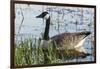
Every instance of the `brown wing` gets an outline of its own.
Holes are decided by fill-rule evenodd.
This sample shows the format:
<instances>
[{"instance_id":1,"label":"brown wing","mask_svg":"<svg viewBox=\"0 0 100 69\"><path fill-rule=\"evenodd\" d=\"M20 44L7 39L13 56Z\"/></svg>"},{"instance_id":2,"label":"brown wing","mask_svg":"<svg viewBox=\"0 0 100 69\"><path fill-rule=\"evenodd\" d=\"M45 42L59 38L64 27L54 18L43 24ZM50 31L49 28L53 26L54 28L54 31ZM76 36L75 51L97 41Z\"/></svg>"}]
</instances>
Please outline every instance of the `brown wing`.
<instances>
[{"instance_id":1,"label":"brown wing","mask_svg":"<svg viewBox=\"0 0 100 69\"><path fill-rule=\"evenodd\" d=\"M81 32L79 33L63 33L52 37L51 39L56 42L57 46L62 47L66 47L68 49L73 49L75 45L77 45L81 39L82 40L86 35L85 36L86 32Z\"/></svg>"}]
</instances>

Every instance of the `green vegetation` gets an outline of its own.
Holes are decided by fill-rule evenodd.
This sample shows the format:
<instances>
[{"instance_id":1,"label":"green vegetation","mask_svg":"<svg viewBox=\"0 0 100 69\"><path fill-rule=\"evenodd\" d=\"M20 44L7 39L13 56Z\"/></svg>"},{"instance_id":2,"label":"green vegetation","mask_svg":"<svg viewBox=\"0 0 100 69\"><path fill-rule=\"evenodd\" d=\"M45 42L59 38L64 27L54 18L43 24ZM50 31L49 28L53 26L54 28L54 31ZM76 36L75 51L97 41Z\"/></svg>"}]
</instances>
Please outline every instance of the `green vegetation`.
<instances>
[{"instance_id":1,"label":"green vegetation","mask_svg":"<svg viewBox=\"0 0 100 69\"><path fill-rule=\"evenodd\" d=\"M30 39L24 39L26 40L22 40L16 43L15 44L15 48L14 46L15 50L14 48L15 52L14 59L14 64L19 66L20 65L27 65L28 64L29 65L33 63L32 50L32 40Z\"/></svg>"},{"instance_id":2,"label":"green vegetation","mask_svg":"<svg viewBox=\"0 0 100 69\"><path fill-rule=\"evenodd\" d=\"M39 39L37 39L39 40L30 38L28 39L21 40L17 42L16 41L14 48L15 48L14 51L15 49L14 53L15 52L14 58L14 62L15 66L29 65L38 64L45 64L60 63L64 63L66 58L71 58L71 56L66 52L68 51L65 47L64 50L59 50L57 47L57 46L55 42L49 42L47 46L45 48L41 47L40 42L41 44L41 40Z\"/></svg>"}]
</instances>

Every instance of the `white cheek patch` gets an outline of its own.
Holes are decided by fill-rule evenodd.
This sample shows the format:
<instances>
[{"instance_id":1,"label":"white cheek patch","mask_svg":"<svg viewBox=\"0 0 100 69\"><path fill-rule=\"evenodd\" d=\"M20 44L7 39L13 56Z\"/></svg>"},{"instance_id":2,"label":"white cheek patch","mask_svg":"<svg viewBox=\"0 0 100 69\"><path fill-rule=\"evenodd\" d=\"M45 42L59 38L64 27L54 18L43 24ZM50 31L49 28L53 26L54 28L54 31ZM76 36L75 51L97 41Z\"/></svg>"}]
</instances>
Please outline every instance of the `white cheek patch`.
<instances>
[{"instance_id":1,"label":"white cheek patch","mask_svg":"<svg viewBox=\"0 0 100 69\"><path fill-rule=\"evenodd\" d=\"M44 17L45 20L46 18L46 20L51 16L48 14L47 13Z\"/></svg>"}]
</instances>

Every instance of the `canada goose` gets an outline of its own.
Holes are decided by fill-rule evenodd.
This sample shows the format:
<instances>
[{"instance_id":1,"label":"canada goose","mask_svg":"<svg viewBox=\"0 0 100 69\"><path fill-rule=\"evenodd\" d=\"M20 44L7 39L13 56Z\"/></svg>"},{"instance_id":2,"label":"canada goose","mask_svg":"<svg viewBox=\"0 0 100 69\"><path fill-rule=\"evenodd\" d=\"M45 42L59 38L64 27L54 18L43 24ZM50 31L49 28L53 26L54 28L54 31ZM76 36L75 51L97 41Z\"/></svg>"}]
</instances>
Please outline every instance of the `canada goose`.
<instances>
[{"instance_id":1,"label":"canada goose","mask_svg":"<svg viewBox=\"0 0 100 69\"><path fill-rule=\"evenodd\" d=\"M84 47L82 46L84 42L88 35L92 34L91 33L87 31L86 32L82 32L70 33L64 33L57 35L54 36L50 38L49 35L50 21L50 16L48 12L44 12L39 15L35 17L38 18L42 18L46 20L46 23L44 35L42 42L41 46L42 44L42 46L46 46L46 44L50 41L55 41L58 47L58 49L62 49L66 47L66 48L70 50L74 50L80 53L87 54L87 53Z\"/></svg>"}]
</instances>

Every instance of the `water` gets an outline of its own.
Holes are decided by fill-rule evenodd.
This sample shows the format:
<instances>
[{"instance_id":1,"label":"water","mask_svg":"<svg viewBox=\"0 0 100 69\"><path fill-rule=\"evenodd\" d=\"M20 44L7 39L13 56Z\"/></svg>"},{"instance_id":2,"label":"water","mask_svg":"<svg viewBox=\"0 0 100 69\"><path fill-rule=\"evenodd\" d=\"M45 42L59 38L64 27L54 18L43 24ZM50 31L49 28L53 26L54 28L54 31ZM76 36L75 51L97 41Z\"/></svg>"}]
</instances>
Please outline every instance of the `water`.
<instances>
[{"instance_id":1,"label":"water","mask_svg":"<svg viewBox=\"0 0 100 69\"><path fill-rule=\"evenodd\" d=\"M35 17L38 15L42 12L44 11L48 11L50 14L51 18L51 22L49 36L51 37L58 34L66 32L76 32L87 31L91 31L92 33L90 37L85 41L84 46L90 54L92 54L92 50L94 49L91 49L92 43L90 38L93 37L94 33L94 16L93 12L94 14L94 9L92 8L85 8L77 7L79 8L75 7L69 7L61 6L63 7L57 6L49 6L43 5L45 6L37 5L32 5L20 4L16 4L15 7L15 17L16 15L15 22L15 35L16 41L19 41L21 37L22 38L28 38L33 37L37 39L41 38L41 33L43 33L45 28L45 20L37 18ZM80 59L80 61L93 61L94 57L95 56L89 56L84 59ZM74 59L69 62L75 61L75 59ZM22 21L23 18L23 23Z\"/></svg>"}]
</instances>

